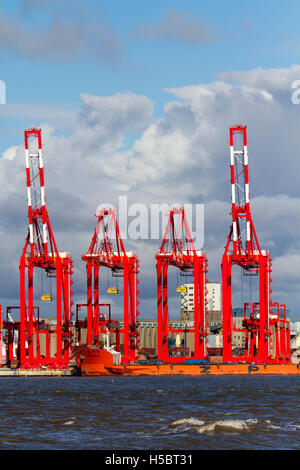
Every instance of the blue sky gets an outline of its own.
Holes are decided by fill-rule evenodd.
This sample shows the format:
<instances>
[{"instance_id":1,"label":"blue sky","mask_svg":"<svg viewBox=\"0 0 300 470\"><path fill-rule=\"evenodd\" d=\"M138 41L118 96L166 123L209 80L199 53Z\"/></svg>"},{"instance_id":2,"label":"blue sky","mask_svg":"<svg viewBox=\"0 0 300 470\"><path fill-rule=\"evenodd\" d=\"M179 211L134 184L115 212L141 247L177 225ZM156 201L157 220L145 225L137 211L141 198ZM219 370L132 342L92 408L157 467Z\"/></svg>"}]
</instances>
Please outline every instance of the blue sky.
<instances>
[{"instance_id":1,"label":"blue sky","mask_svg":"<svg viewBox=\"0 0 300 470\"><path fill-rule=\"evenodd\" d=\"M212 3L198 0L190 0L183 5L181 1L169 0L148 2L136 0L121 0L107 1L87 0L83 5L89 20L98 25L107 24L116 36L121 56L112 63L97 62L87 53L80 53L72 60L61 61L49 60L47 52L39 59L18 52L5 42L0 49L0 78L6 82L7 103L66 103L79 106L81 93L86 93L107 96L129 90L135 93L148 95L154 102L154 116L162 116L165 103L171 98L165 89L200 83L208 83L216 79L217 74L231 70L249 70L257 67L272 68L288 67L297 62L300 48L298 19L300 7L298 0L289 0L288 6L279 0L267 0L250 2L230 0L225 2L221 0ZM65 4L67 9L62 15L68 23L79 17L80 2L53 2L41 1L38 9L35 1L16 0L12 2L0 0L0 11L16 28L15 32L17 36L19 24L37 34L50 27L53 20L54 5ZM212 41L188 43L179 39L143 38L134 36L134 31L146 25L158 25L163 23L165 15L173 11L197 25L204 23L212 33ZM19 135L11 130L1 135L0 152L9 144L16 144ZM1 125L13 129L13 123L9 120ZM23 128L26 123L22 119L19 123Z\"/></svg>"},{"instance_id":2,"label":"blue sky","mask_svg":"<svg viewBox=\"0 0 300 470\"><path fill-rule=\"evenodd\" d=\"M229 224L230 192L228 165L228 127L238 121L248 125L251 194L254 211L254 221L262 246L272 251L274 272L273 293L282 302L289 302L295 319L298 315L300 276L296 268L300 262L300 192L297 174L300 170L299 147L300 106L291 104L291 87L293 80L300 79L299 57L300 47L299 21L300 5L296 0L233 1L170 0L146 2L141 0L87 1L16 0L12 2L0 0L0 79L6 82L6 105L0 105L0 218L0 237L6 256L0 254L1 277L0 295L9 302L16 297L12 285L17 292L18 257L26 234L26 201L23 145L23 130L33 124L42 125L49 164L46 168L47 196L58 239L72 254L76 262L75 281L78 302L84 301L84 272L80 257L87 247L91 236L95 207L109 196L114 202L119 195L128 194L129 199L148 204L162 202L205 202L205 247L209 259L210 279L220 281L220 262ZM143 274L141 294L146 318L155 309L154 256L158 243L139 243L130 247L141 251Z\"/></svg>"},{"instance_id":3,"label":"blue sky","mask_svg":"<svg viewBox=\"0 0 300 470\"><path fill-rule=\"evenodd\" d=\"M299 51L299 2L291 0L286 4L278 0L248 2L244 1L222 1L208 2L190 0L184 4L180 1L159 1L147 2L130 0L126 1L94 1L90 0L84 3L93 21L101 23L104 19L118 35L125 63L117 63L110 65L95 62L83 54L71 63L49 63L45 53L45 60L31 60L4 48L0 60L0 68L1 78L7 82L7 101L11 103L46 102L64 102L79 103L82 92L108 95L127 90L146 94L155 100L157 112L161 113L163 103L169 98L162 90L167 87L176 87L189 84L204 83L214 80L217 73L229 70L246 70L260 66L267 67L285 67L297 62ZM216 30L216 36L211 43L197 44L189 44L179 40L145 39L132 37L132 31L145 24L158 24L162 22L165 13L175 9L183 15L190 15L196 24L203 20L209 28ZM19 0L12 2L0 1L1 11L12 21L20 14L22 23L37 32L50 25L49 8L34 9L34 13Z\"/></svg>"}]
</instances>

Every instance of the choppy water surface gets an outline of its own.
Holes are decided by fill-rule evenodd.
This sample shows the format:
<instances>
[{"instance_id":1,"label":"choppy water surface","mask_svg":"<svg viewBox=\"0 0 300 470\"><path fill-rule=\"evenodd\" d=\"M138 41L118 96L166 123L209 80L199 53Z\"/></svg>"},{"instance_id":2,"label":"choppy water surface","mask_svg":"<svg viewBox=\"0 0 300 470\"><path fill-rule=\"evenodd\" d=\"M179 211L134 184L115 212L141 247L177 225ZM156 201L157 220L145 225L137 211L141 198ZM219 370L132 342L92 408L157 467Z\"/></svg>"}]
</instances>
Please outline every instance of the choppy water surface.
<instances>
[{"instance_id":1,"label":"choppy water surface","mask_svg":"<svg viewBox=\"0 0 300 470\"><path fill-rule=\"evenodd\" d=\"M206 377L141 377L129 378L121 377L111 378L107 377L15 378L0 378L0 449L182 449L299 449L299 434L300 422L299 411L300 377Z\"/></svg>"}]
</instances>

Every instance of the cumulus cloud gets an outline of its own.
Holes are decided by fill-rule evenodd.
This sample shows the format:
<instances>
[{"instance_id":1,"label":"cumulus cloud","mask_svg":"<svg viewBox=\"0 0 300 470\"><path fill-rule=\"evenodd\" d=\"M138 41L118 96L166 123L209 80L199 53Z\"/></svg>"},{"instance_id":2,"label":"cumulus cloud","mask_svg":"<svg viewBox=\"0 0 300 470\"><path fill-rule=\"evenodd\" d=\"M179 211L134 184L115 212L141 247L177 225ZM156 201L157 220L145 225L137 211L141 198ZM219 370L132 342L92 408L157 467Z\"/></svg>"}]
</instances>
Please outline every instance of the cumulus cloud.
<instances>
[{"instance_id":1,"label":"cumulus cloud","mask_svg":"<svg viewBox=\"0 0 300 470\"><path fill-rule=\"evenodd\" d=\"M118 210L118 196L128 195L128 205L136 202L143 203L149 208L151 203L205 203L205 250L208 256L210 280L220 280L220 263L230 224L230 206L229 127L240 122L248 126L250 183L252 214L261 247L270 251L273 257L273 301L286 302L295 317L298 313L299 276L294 274L300 254L299 232L300 228L300 190L298 180L300 139L299 135L300 109L288 99L289 83L274 87L277 71L268 71L268 83L265 70L257 71L255 81L233 84L225 78L206 85L201 84L169 89L170 99L165 105L164 115L158 119L153 116L153 103L148 97L127 92L108 97L82 95L82 106L71 136L60 136L52 126L43 125L43 138L46 161L47 204L59 247L72 253L75 261L75 292L84 301L85 283L85 271L80 256L88 248L96 220L93 216L98 205L102 203L114 204ZM15 269L26 232L26 199L24 161L24 151L22 146L8 149L0 160L0 234L6 254L0 254L0 264L5 266L5 289L16 290ZM125 241L128 249L136 250L141 259L141 311L144 316L155 317L155 253L160 245L158 240L129 240ZM127 139L130 132L133 136L128 145ZM287 68L285 75L293 73ZM1 294L6 294L0 284ZM282 92L286 93L285 101Z\"/></svg>"},{"instance_id":2,"label":"cumulus cloud","mask_svg":"<svg viewBox=\"0 0 300 470\"><path fill-rule=\"evenodd\" d=\"M112 139L111 131L119 131L120 134L125 132L136 133L140 132L149 124L152 117L154 104L150 99L145 96L136 94L129 92L119 93L109 97L102 97L85 94L80 95L83 103L81 109L80 117L84 126L93 129L97 128L98 133L102 136L109 134L109 138Z\"/></svg>"},{"instance_id":3,"label":"cumulus cloud","mask_svg":"<svg viewBox=\"0 0 300 470\"><path fill-rule=\"evenodd\" d=\"M12 146L8 148L3 152L2 157L4 159L12 160L16 157L16 153L18 148L18 146Z\"/></svg>"},{"instance_id":4,"label":"cumulus cloud","mask_svg":"<svg viewBox=\"0 0 300 470\"><path fill-rule=\"evenodd\" d=\"M264 89L272 92L287 91L291 91L291 83L295 80L300 80L300 65L294 65L289 68L276 68L264 69L261 67L251 70L245 71L229 71L218 74L219 80L231 81L252 87L258 89Z\"/></svg>"},{"instance_id":5,"label":"cumulus cloud","mask_svg":"<svg viewBox=\"0 0 300 470\"><path fill-rule=\"evenodd\" d=\"M160 24L150 24L141 26L132 31L131 35L138 38L151 39L174 40L193 45L197 45L214 41L218 38L218 33L214 28L206 24L206 22L200 19L196 19L193 15L176 10L168 10L165 14Z\"/></svg>"}]
</instances>

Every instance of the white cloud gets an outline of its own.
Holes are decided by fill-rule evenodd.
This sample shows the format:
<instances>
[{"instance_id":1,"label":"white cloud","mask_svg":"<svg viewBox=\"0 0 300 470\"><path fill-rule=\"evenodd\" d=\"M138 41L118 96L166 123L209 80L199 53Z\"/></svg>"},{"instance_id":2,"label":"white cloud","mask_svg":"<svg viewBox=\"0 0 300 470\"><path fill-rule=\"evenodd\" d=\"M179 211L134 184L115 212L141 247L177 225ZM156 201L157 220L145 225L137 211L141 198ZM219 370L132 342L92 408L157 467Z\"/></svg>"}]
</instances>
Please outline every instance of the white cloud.
<instances>
[{"instance_id":1,"label":"white cloud","mask_svg":"<svg viewBox=\"0 0 300 470\"><path fill-rule=\"evenodd\" d=\"M8 148L3 152L2 157L4 159L11 160L15 159L18 147L19 146L12 146Z\"/></svg>"},{"instance_id":2,"label":"white cloud","mask_svg":"<svg viewBox=\"0 0 300 470\"><path fill-rule=\"evenodd\" d=\"M107 97L94 96L89 94L81 94L82 102L83 102L80 117L84 126L93 129L102 130L101 134L109 134L110 139L112 130L116 131L120 134L126 132L136 133L144 130L149 123L152 117L154 104L150 99L145 96L136 94L129 92L120 93Z\"/></svg>"},{"instance_id":3,"label":"white cloud","mask_svg":"<svg viewBox=\"0 0 300 470\"><path fill-rule=\"evenodd\" d=\"M276 68L264 69L261 67L249 71L231 71L218 74L219 79L227 81L231 81L252 87L253 88L267 90L271 92L275 92L291 90L291 85L294 80L300 79L300 65L294 65L289 68L275 69Z\"/></svg>"}]
</instances>

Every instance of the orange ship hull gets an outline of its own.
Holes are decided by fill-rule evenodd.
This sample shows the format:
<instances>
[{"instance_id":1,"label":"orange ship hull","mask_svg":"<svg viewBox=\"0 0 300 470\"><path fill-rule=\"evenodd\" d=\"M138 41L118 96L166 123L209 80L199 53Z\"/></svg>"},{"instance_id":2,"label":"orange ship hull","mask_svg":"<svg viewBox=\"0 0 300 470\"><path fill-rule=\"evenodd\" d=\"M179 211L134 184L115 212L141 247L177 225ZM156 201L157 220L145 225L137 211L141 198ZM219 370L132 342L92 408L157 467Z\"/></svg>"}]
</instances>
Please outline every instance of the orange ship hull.
<instances>
[{"instance_id":1,"label":"orange ship hull","mask_svg":"<svg viewBox=\"0 0 300 470\"><path fill-rule=\"evenodd\" d=\"M189 375L196 376L208 374L211 375L273 375L296 375L300 374L300 369L294 364L287 364L279 365L275 364L265 365L236 364L204 365L192 365L162 364L160 365L147 365L141 366L137 365L117 366L106 367L107 371L114 375L137 376L142 376L149 375L153 376L162 375Z\"/></svg>"},{"instance_id":2,"label":"orange ship hull","mask_svg":"<svg viewBox=\"0 0 300 470\"><path fill-rule=\"evenodd\" d=\"M81 370L81 374L86 376L95 375L111 375L111 372L107 368L114 366L113 357L107 350L100 348L82 348L79 353L80 362Z\"/></svg>"},{"instance_id":3,"label":"orange ship hull","mask_svg":"<svg viewBox=\"0 0 300 470\"><path fill-rule=\"evenodd\" d=\"M91 348L83 351L80 356L81 364L81 373L85 376L105 376L109 375L130 376L188 375L192 376L207 375L300 375L300 367L295 364L268 364L264 365L236 364L148 364L114 365L111 355L103 349L95 349Z\"/></svg>"}]
</instances>

